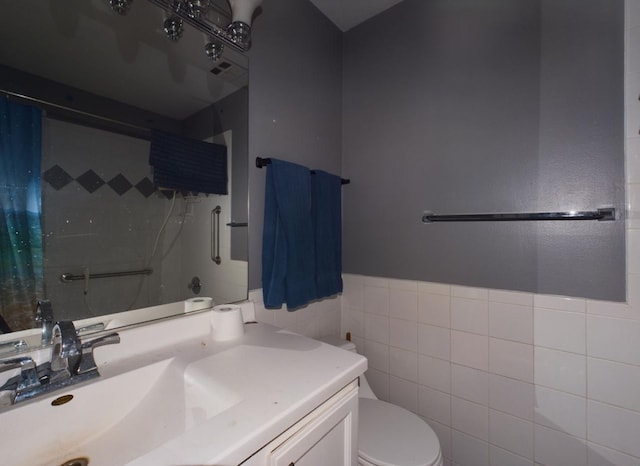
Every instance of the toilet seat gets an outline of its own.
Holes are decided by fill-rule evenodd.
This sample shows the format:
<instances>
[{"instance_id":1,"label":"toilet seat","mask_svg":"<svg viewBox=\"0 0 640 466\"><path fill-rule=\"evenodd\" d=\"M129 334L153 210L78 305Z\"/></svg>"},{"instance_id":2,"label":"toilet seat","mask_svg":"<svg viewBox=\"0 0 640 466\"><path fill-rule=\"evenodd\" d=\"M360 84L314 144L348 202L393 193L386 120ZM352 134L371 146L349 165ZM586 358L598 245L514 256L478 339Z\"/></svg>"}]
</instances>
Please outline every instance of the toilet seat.
<instances>
[{"instance_id":1,"label":"toilet seat","mask_svg":"<svg viewBox=\"0 0 640 466\"><path fill-rule=\"evenodd\" d=\"M436 466L442 464L439 441L435 433L428 424L416 415L401 407L379 400L360 398L359 403L359 457L362 464L369 464L377 466Z\"/></svg>"}]
</instances>

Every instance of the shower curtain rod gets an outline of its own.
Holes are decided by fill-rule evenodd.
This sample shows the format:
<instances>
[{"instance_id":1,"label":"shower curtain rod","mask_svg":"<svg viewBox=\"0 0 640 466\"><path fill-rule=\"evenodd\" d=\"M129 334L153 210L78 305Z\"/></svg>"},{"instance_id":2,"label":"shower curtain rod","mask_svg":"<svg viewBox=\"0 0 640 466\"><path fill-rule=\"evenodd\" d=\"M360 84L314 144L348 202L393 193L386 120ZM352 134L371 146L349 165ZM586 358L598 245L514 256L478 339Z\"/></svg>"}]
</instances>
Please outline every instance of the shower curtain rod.
<instances>
[{"instance_id":1,"label":"shower curtain rod","mask_svg":"<svg viewBox=\"0 0 640 466\"><path fill-rule=\"evenodd\" d=\"M270 158L266 158L256 157L256 167L258 168L262 168L272 163ZM341 177L341 184L343 185L350 184L350 179L342 179ZM312 175L316 171L312 170L311 170Z\"/></svg>"},{"instance_id":2,"label":"shower curtain rod","mask_svg":"<svg viewBox=\"0 0 640 466\"><path fill-rule=\"evenodd\" d=\"M145 133L146 137L150 138L150 129L145 127L140 126L88 112L69 107L33 97L4 89L0 89L0 93L1 93L9 97L13 97L35 103L45 107L53 108L59 110L70 112L86 117L99 120L108 123L128 128L136 131Z\"/></svg>"}]
</instances>

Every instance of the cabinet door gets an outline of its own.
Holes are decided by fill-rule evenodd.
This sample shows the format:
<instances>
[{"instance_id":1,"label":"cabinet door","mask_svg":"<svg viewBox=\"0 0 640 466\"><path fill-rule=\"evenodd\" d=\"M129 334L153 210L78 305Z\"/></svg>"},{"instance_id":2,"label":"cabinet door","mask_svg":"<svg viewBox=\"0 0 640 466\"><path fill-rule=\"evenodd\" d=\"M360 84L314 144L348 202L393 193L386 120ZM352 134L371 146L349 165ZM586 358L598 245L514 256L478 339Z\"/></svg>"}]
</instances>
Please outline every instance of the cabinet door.
<instances>
[{"instance_id":1,"label":"cabinet door","mask_svg":"<svg viewBox=\"0 0 640 466\"><path fill-rule=\"evenodd\" d=\"M357 466L357 425L358 393L357 389L349 392L346 396L342 397L318 416L286 440L271 452L267 464L271 466Z\"/></svg>"}]
</instances>

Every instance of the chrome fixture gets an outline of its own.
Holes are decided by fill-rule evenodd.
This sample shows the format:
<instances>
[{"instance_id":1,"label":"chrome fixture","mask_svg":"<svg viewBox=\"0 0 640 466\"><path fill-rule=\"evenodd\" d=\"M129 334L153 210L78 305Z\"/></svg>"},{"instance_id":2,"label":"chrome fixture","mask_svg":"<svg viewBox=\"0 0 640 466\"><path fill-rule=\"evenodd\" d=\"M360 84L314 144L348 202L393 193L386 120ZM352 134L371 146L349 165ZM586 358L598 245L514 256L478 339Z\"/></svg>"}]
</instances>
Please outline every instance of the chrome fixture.
<instances>
[{"instance_id":1,"label":"chrome fixture","mask_svg":"<svg viewBox=\"0 0 640 466\"><path fill-rule=\"evenodd\" d=\"M251 25L254 12L261 4L263 0L227 0L231 15L229 19L229 12L218 4L220 0L147 0L166 11L168 16L163 25L163 29L170 41L178 41L182 34L184 22L210 38L205 48L205 54L214 60L220 59L224 46L228 46L240 52L249 50L251 43ZM119 14L126 14L133 0L109 0L111 8Z\"/></svg>"},{"instance_id":2,"label":"chrome fixture","mask_svg":"<svg viewBox=\"0 0 640 466\"><path fill-rule=\"evenodd\" d=\"M180 39L184 31L183 22L178 16L173 15L166 19L163 24L163 29L165 33L170 40L174 42Z\"/></svg>"},{"instance_id":3,"label":"chrome fixture","mask_svg":"<svg viewBox=\"0 0 640 466\"><path fill-rule=\"evenodd\" d=\"M205 53L208 57L214 61L218 61L221 57L224 49L224 45L218 41L213 41L205 44Z\"/></svg>"},{"instance_id":4,"label":"chrome fixture","mask_svg":"<svg viewBox=\"0 0 640 466\"><path fill-rule=\"evenodd\" d=\"M0 392L9 392L11 405L72 385L89 380L99 376L93 353L93 349L100 346L119 343L121 339L117 333L110 333L85 341L81 341L72 322L68 321L60 321L53 326L51 340L53 344L51 357L51 361L36 365L31 356L24 356L0 360L0 372L20 368L20 373L6 381L4 385L0 388Z\"/></svg>"},{"instance_id":5,"label":"chrome fixture","mask_svg":"<svg viewBox=\"0 0 640 466\"><path fill-rule=\"evenodd\" d=\"M559 221L574 220L583 221L587 220L608 221L613 221L616 219L615 214L615 208L607 207L591 211L542 212L526 213L500 213L478 214L435 214L431 212L424 212L422 218L422 223L445 222L476 222L499 221Z\"/></svg>"},{"instance_id":6,"label":"chrome fixture","mask_svg":"<svg viewBox=\"0 0 640 466\"><path fill-rule=\"evenodd\" d=\"M125 15L129 9L133 0L110 0L109 2L112 9L117 13L121 15Z\"/></svg>"},{"instance_id":7,"label":"chrome fixture","mask_svg":"<svg viewBox=\"0 0 640 466\"><path fill-rule=\"evenodd\" d=\"M51 302L47 300L39 300L37 304L35 319L37 322L41 322L42 331L41 332L41 342L42 346L46 346L51 345L53 324L53 312Z\"/></svg>"}]
</instances>

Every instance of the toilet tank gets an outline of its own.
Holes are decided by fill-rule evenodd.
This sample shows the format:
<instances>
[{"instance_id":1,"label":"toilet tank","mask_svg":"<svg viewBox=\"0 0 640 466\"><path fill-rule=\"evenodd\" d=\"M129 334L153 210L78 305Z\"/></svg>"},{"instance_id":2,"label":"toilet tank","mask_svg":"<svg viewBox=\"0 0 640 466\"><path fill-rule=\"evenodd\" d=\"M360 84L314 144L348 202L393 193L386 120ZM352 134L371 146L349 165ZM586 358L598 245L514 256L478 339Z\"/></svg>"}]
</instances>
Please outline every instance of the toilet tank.
<instances>
[{"instance_id":1,"label":"toilet tank","mask_svg":"<svg viewBox=\"0 0 640 466\"><path fill-rule=\"evenodd\" d=\"M356 347L354 343L336 336L331 335L318 338L319 341L332 345L351 352L356 352ZM359 387L359 397L373 399L378 399L371 388L364 374L360 376Z\"/></svg>"}]
</instances>

